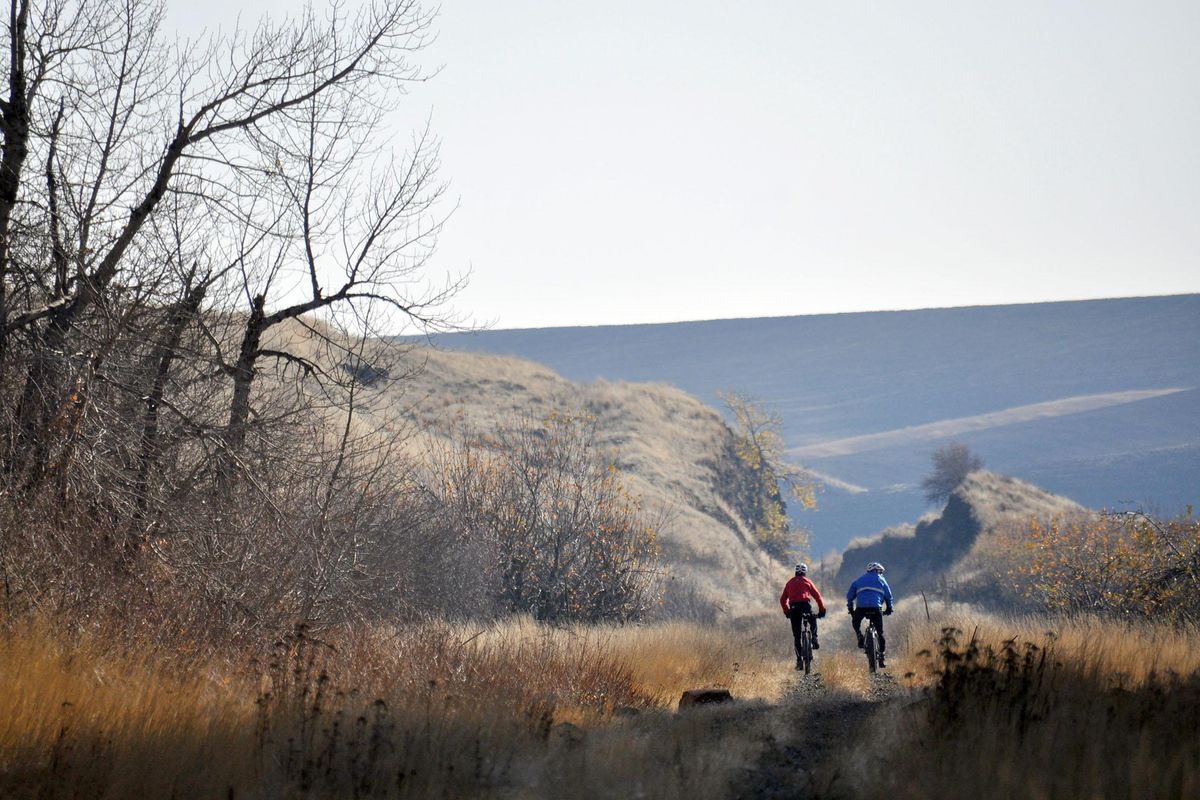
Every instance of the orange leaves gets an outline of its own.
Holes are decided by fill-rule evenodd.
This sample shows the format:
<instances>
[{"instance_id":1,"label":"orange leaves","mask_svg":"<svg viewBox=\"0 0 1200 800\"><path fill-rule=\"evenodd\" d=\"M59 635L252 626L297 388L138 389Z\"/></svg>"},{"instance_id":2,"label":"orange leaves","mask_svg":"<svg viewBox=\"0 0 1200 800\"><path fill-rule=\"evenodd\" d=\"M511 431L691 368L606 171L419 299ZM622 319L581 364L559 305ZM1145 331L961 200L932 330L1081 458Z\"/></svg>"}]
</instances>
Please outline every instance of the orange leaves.
<instances>
[{"instance_id":1,"label":"orange leaves","mask_svg":"<svg viewBox=\"0 0 1200 800\"><path fill-rule=\"evenodd\" d=\"M1200 522L1189 516L1163 522L1140 513L1109 513L1071 519L1031 520L1026 530L1009 535L1020 537L1009 550L1015 558L1008 574L1027 598L1056 611L1103 610L1116 613L1195 618L1197 592L1200 588Z\"/></svg>"}]
</instances>

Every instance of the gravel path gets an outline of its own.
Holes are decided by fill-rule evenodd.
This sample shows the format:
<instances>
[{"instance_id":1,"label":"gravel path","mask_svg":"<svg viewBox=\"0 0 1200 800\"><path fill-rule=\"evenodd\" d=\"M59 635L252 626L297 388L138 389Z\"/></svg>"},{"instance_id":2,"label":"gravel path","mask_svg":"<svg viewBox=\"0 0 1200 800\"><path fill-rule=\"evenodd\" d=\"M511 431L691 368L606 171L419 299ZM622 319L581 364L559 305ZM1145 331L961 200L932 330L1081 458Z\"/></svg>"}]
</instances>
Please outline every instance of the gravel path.
<instances>
[{"instance_id":1,"label":"gravel path","mask_svg":"<svg viewBox=\"0 0 1200 800\"><path fill-rule=\"evenodd\" d=\"M754 800L781 798L839 796L835 788L839 781L836 756L867 734L865 730L871 720L882 708L907 694L890 673L882 672L871 677L871 688L867 697L827 689L818 673L799 678L781 704L775 708L771 726L763 736L761 753L757 762L746 769L733 788L732 796Z\"/></svg>"}]
</instances>

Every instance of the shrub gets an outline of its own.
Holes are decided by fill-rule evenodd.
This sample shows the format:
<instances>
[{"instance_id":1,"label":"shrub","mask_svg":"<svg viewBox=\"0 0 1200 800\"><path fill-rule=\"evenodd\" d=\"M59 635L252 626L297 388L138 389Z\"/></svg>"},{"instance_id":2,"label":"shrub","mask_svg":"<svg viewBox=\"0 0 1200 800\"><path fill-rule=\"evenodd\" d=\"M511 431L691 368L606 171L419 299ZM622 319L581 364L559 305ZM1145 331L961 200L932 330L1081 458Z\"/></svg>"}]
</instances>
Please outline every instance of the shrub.
<instances>
[{"instance_id":1,"label":"shrub","mask_svg":"<svg viewBox=\"0 0 1200 800\"><path fill-rule=\"evenodd\" d=\"M1067 520L1053 518L1044 523L1034 518L1025 531L1007 532L1010 548L1016 555L1008 576L1027 598L1048 610L1064 612L1097 611L1115 614L1194 621L1200 619L1196 598L1200 592L1200 522L1190 514L1171 520L1158 520L1140 512L1105 514Z\"/></svg>"},{"instance_id":2,"label":"shrub","mask_svg":"<svg viewBox=\"0 0 1200 800\"><path fill-rule=\"evenodd\" d=\"M984 465L983 460L972 452L966 445L958 442L952 442L936 450L932 455L933 470L922 480L922 487L927 502L934 505L945 503L953 491L959 487L970 473L982 469Z\"/></svg>"},{"instance_id":3,"label":"shrub","mask_svg":"<svg viewBox=\"0 0 1200 800\"><path fill-rule=\"evenodd\" d=\"M657 599L660 572L655 521L626 488L613 460L597 450L595 420L578 415L554 414L542 421L521 417L496 439L481 439L460 428L454 444L434 446L432 490L459 536L486 556L479 573L494 612L528 613L540 620L632 620L646 615Z\"/></svg>"}]
</instances>

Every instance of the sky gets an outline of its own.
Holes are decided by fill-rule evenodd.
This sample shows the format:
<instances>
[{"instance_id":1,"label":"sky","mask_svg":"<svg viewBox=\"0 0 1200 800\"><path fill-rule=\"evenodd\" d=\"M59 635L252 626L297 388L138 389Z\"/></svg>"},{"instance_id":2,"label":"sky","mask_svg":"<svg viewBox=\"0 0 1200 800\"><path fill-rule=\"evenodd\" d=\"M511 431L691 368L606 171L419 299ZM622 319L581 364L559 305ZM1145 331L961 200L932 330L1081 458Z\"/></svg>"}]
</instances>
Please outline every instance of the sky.
<instances>
[{"instance_id":1,"label":"sky","mask_svg":"<svg viewBox=\"0 0 1200 800\"><path fill-rule=\"evenodd\" d=\"M449 181L448 220L431 270L472 273L453 306L475 322L500 328L639 323L1200 292L1200 47L1200 3L1189 2L822 2L762 0L738 4L711 1L445 0L436 23L438 37L417 59L438 74L400 100L394 139L400 149L428 116L441 142L441 177ZM168 23L183 34L286 13L299 7L283 0L168 0Z\"/></svg>"}]
</instances>

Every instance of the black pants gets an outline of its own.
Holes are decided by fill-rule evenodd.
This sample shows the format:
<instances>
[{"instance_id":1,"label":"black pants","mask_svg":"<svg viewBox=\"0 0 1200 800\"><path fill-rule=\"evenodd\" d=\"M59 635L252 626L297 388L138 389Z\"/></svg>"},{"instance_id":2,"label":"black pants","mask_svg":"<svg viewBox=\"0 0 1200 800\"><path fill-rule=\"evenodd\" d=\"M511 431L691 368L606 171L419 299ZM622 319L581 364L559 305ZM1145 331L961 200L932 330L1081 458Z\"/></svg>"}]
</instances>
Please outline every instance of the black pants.
<instances>
[{"instance_id":1,"label":"black pants","mask_svg":"<svg viewBox=\"0 0 1200 800\"><path fill-rule=\"evenodd\" d=\"M817 640L817 619L812 613L811 603L802 601L789 606L789 614L794 640L794 644L797 658L801 657L801 637L802 627L801 623L802 617L806 615L810 616L813 640Z\"/></svg>"},{"instance_id":2,"label":"black pants","mask_svg":"<svg viewBox=\"0 0 1200 800\"><path fill-rule=\"evenodd\" d=\"M864 618L869 620L874 623L879 633L879 637L880 653L886 652L886 644L884 636L883 615L880 608L857 608L852 611L852 623L857 636L861 637L861 624Z\"/></svg>"}]
</instances>

